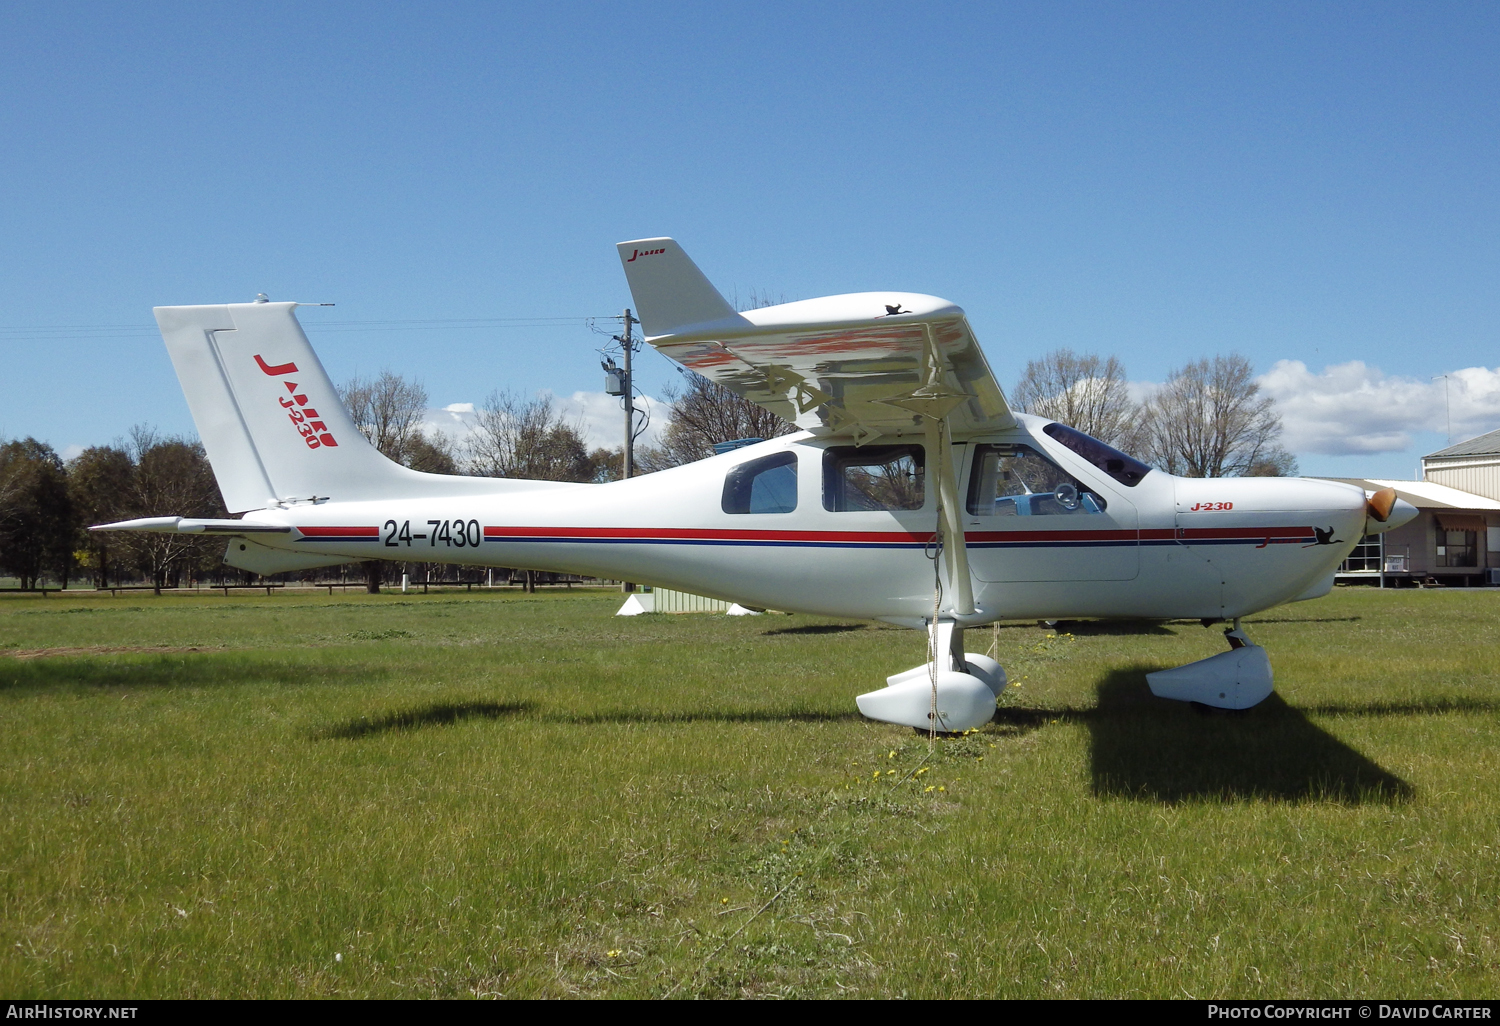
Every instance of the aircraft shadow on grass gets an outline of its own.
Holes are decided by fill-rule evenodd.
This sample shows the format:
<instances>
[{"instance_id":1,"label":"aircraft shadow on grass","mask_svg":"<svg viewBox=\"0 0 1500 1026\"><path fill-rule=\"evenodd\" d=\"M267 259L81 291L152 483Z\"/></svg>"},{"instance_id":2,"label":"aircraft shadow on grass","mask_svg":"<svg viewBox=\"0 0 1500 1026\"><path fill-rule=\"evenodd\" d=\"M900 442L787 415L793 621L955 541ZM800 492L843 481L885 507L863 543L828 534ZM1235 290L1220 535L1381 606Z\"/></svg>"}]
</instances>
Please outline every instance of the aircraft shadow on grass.
<instances>
[{"instance_id":1,"label":"aircraft shadow on grass","mask_svg":"<svg viewBox=\"0 0 1500 1026\"><path fill-rule=\"evenodd\" d=\"M1089 729L1092 788L1097 795L1171 804L1199 800L1266 800L1334 802L1347 805L1404 803L1416 793L1411 785L1319 727L1275 693L1253 709L1243 713L1204 712L1186 704L1151 696L1143 668L1112 670L1099 682L1097 706L1088 710L999 709L995 722L1021 733L1055 719L1081 723ZM1421 715L1458 710L1457 706L1439 701L1430 704L1313 707L1309 711L1336 714ZM1494 711L1493 703L1477 703L1485 711Z\"/></svg>"},{"instance_id":2,"label":"aircraft shadow on grass","mask_svg":"<svg viewBox=\"0 0 1500 1026\"><path fill-rule=\"evenodd\" d=\"M1288 617L1274 618L1248 617L1244 619L1247 625L1268 624L1298 624L1321 623L1342 623L1359 622L1363 618L1359 616L1346 616L1344 617Z\"/></svg>"},{"instance_id":3,"label":"aircraft shadow on grass","mask_svg":"<svg viewBox=\"0 0 1500 1026\"><path fill-rule=\"evenodd\" d=\"M502 703L471 702L467 703L437 703L415 709L403 710L372 718L362 717L317 733L315 739L354 739L377 734L416 729L421 727L450 725L467 719L496 719L526 714L531 708L530 702Z\"/></svg>"},{"instance_id":4,"label":"aircraft shadow on grass","mask_svg":"<svg viewBox=\"0 0 1500 1026\"><path fill-rule=\"evenodd\" d=\"M84 654L24 660L0 660L0 691L48 690L60 687L92 687L104 689L151 689L183 687L206 687L296 680L305 683L342 683L353 679L363 683L385 679L392 675L391 669L354 663L340 665L329 663L296 671L279 661L243 651L177 652L144 652Z\"/></svg>"},{"instance_id":5,"label":"aircraft shadow on grass","mask_svg":"<svg viewBox=\"0 0 1500 1026\"><path fill-rule=\"evenodd\" d=\"M1275 799L1293 801L1331 801L1347 804L1404 802L1415 794L1409 784L1309 721L1306 714L1344 716L1409 716L1498 712L1495 702L1445 697L1423 702L1330 703L1295 709L1275 694L1245 714L1201 714L1185 704L1152 697L1145 681L1146 666L1109 672L1097 686L1098 703L1091 709L1000 707L991 726L1002 734L1024 734L1054 720L1082 723L1091 733L1091 781L1095 794L1167 803L1207 799ZM728 723L862 723L859 713L779 709L654 711L625 709L594 712L545 711L527 702L437 703L350 721L315 733L318 739L350 739L477 719L532 718L539 722L578 725ZM118 660L106 658L41 659L0 664L0 691L62 687L153 688L265 682L286 671L236 653L198 653ZM364 682L385 674L372 666L318 666L319 679L355 674Z\"/></svg>"},{"instance_id":6,"label":"aircraft shadow on grass","mask_svg":"<svg viewBox=\"0 0 1500 1026\"><path fill-rule=\"evenodd\" d=\"M865 624L823 624L771 629L762 632L763 636L794 635L821 635L836 634L867 629Z\"/></svg>"},{"instance_id":7,"label":"aircraft shadow on grass","mask_svg":"<svg viewBox=\"0 0 1500 1026\"><path fill-rule=\"evenodd\" d=\"M1080 636L1120 636L1169 635L1177 633L1171 627L1198 626L1198 621L1115 620L1057 620L1054 629L1059 633L1069 633ZM1246 620L1252 625L1263 624L1343 623L1360 621L1360 616L1343 617L1259 618ZM1029 623L1016 626L1030 627Z\"/></svg>"},{"instance_id":8,"label":"aircraft shadow on grass","mask_svg":"<svg viewBox=\"0 0 1500 1026\"><path fill-rule=\"evenodd\" d=\"M1172 635L1176 633L1163 622L1151 620L1113 620L1079 621L1060 620L1056 622L1055 629L1058 633L1065 633L1081 636L1119 636Z\"/></svg>"},{"instance_id":9,"label":"aircraft shadow on grass","mask_svg":"<svg viewBox=\"0 0 1500 1026\"><path fill-rule=\"evenodd\" d=\"M624 710L584 713L545 711L530 702L495 703L475 702L471 703L438 703L414 709L403 710L375 717L362 717L315 733L315 739L356 739L376 734L447 725L470 719L528 718L536 722L583 726L617 724L687 724L705 722L736 723L837 723L863 721L858 712L821 712L770 710L721 711L715 710L686 710L679 712Z\"/></svg>"}]
</instances>

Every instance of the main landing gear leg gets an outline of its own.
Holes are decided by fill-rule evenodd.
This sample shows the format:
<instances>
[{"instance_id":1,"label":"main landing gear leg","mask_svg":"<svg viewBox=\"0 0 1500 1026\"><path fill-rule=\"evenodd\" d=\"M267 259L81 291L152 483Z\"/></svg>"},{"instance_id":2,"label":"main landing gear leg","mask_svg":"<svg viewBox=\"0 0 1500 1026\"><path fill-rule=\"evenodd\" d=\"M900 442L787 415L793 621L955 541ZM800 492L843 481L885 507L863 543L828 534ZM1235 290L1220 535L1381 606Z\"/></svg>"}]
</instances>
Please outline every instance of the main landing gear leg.
<instances>
[{"instance_id":1,"label":"main landing gear leg","mask_svg":"<svg viewBox=\"0 0 1500 1026\"><path fill-rule=\"evenodd\" d=\"M930 640L938 658L936 678L936 730L944 733L959 732L981 726L994 717L996 699L1007 683L1003 667L990 657L963 651L963 628L951 621L939 620L935 625L929 624ZM886 688L858 696L856 702L861 713L871 719L908 726L925 731L933 728L933 662L888 677Z\"/></svg>"},{"instance_id":2,"label":"main landing gear leg","mask_svg":"<svg viewBox=\"0 0 1500 1026\"><path fill-rule=\"evenodd\" d=\"M1236 617L1232 628L1224 631L1231 650L1182 666L1147 674L1149 688L1155 696L1231 710L1248 709L1264 700L1273 690L1273 676L1266 650L1250 641L1241 628L1240 619Z\"/></svg>"}]
</instances>

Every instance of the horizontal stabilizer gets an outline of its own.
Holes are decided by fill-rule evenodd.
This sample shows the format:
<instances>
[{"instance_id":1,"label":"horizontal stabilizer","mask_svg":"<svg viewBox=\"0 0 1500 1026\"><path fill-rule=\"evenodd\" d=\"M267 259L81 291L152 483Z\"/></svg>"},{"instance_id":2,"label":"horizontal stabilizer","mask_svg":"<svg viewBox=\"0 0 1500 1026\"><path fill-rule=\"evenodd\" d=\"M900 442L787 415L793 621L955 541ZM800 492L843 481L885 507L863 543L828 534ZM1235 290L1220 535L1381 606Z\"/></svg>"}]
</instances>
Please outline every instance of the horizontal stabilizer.
<instances>
[{"instance_id":1,"label":"horizontal stabilizer","mask_svg":"<svg viewBox=\"0 0 1500 1026\"><path fill-rule=\"evenodd\" d=\"M245 535L255 533L290 533L291 528L287 526L250 523L238 520L220 519L196 519L176 517L153 517L136 519L88 527L90 531L125 531L178 534Z\"/></svg>"}]
</instances>

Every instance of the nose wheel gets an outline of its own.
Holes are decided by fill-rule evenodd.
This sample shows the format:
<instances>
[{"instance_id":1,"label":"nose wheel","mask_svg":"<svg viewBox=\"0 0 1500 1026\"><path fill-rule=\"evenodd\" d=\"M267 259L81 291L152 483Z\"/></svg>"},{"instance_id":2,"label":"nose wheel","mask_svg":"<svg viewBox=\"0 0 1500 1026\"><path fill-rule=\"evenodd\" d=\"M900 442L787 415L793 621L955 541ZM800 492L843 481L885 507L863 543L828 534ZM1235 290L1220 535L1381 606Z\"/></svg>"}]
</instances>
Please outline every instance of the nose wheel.
<instances>
[{"instance_id":1,"label":"nose wheel","mask_svg":"<svg viewBox=\"0 0 1500 1026\"><path fill-rule=\"evenodd\" d=\"M1241 627L1240 618L1236 617L1232 627L1224 632L1231 650L1182 666L1147 674L1149 688L1155 696L1221 709L1241 710L1253 707L1269 696L1274 686L1273 674L1265 648L1252 643Z\"/></svg>"}]
</instances>

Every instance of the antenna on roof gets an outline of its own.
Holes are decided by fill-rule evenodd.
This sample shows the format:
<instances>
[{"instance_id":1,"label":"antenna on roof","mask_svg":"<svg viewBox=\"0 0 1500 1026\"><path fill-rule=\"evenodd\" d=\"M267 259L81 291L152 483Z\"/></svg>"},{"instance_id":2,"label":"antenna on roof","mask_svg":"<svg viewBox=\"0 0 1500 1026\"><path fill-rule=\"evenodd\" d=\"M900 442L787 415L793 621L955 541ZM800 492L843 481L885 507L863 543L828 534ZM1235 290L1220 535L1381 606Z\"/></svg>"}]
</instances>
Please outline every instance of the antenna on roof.
<instances>
[{"instance_id":1,"label":"antenna on roof","mask_svg":"<svg viewBox=\"0 0 1500 1026\"><path fill-rule=\"evenodd\" d=\"M1451 409L1449 401L1449 379L1450 375L1444 373L1443 375L1433 376L1431 380L1437 380L1440 376L1444 381L1445 411L1446 431L1447 445L1452 445L1451 419Z\"/></svg>"}]
</instances>

